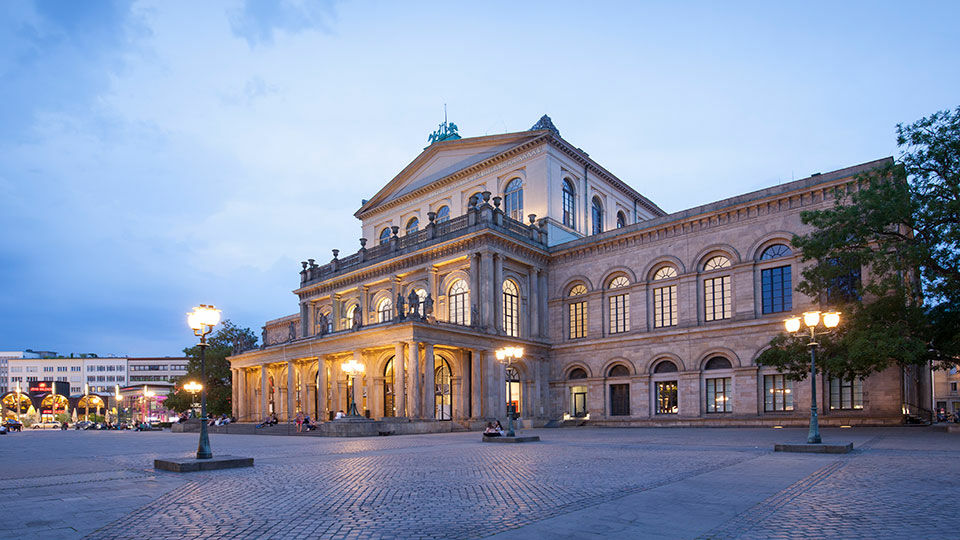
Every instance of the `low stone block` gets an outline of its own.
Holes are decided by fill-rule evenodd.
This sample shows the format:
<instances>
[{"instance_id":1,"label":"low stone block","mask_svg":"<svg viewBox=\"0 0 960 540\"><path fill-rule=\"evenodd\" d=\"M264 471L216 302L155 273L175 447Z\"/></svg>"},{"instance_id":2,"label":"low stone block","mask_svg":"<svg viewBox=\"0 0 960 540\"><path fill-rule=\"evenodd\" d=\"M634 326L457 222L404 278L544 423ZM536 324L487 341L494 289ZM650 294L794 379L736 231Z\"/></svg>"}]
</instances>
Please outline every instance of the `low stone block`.
<instances>
[{"instance_id":1,"label":"low stone block","mask_svg":"<svg viewBox=\"0 0 960 540\"><path fill-rule=\"evenodd\" d=\"M242 457L227 455L217 456L210 459L180 458L155 459L154 464L155 469L164 470L174 472L192 472L233 468L250 467L254 466L254 459L251 457Z\"/></svg>"},{"instance_id":2,"label":"low stone block","mask_svg":"<svg viewBox=\"0 0 960 540\"><path fill-rule=\"evenodd\" d=\"M535 442L540 440L539 436L528 436L506 437L501 436L495 437L482 436L482 442L499 443L516 443Z\"/></svg>"},{"instance_id":3,"label":"low stone block","mask_svg":"<svg viewBox=\"0 0 960 540\"><path fill-rule=\"evenodd\" d=\"M850 452L853 448L853 443L839 444L827 444L796 443L792 444L776 444L774 450L778 452L815 453L838 454L842 454Z\"/></svg>"}]
</instances>

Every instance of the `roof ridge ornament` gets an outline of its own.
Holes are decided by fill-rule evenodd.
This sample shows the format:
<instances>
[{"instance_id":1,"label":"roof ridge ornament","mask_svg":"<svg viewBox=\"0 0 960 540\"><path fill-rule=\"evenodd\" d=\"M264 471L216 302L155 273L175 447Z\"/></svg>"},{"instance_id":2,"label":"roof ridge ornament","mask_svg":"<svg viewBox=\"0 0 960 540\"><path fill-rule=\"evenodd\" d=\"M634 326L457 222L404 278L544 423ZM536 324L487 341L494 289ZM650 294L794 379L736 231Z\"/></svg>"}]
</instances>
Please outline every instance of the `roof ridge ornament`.
<instances>
[{"instance_id":1,"label":"roof ridge ornament","mask_svg":"<svg viewBox=\"0 0 960 540\"><path fill-rule=\"evenodd\" d=\"M444 122L440 124L438 129L429 135L428 140L431 145L438 142L449 140L457 140L462 138L458 133L458 128L455 123L447 121L446 108L446 103L444 106Z\"/></svg>"},{"instance_id":2,"label":"roof ridge ornament","mask_svg":"<svg viewBox=\"0 0 960 540\"><path fill-rule=\"evenodd\" d=\"M548 115L544 114L530 129L530 131L545 130L549 130L555 133L559 138L560 133Z\"/></svg>"}]
</instances>

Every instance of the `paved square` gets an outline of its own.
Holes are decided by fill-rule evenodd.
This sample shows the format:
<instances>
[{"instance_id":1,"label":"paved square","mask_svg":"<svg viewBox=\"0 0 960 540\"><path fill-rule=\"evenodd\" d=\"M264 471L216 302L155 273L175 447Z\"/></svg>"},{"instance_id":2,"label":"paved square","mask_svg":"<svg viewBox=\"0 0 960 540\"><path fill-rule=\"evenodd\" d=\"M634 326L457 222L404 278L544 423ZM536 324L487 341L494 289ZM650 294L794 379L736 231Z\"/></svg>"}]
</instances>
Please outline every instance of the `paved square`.
<instances>
[{"instance_id":1,"label":"paved square","mask_svg":"<svg viewBox=\"0 0 960 540\"><path fill-rule=\"evenodd\" d=\"M960 513L954 510L960 495L960 436L925 428L824 430L824 440L855 442L855 452L842 456L773 453L773 443L802 440L806 430L740 429L607 429L585 428L530 430L544 441L522 445L483 445L477 432L360 439L211 435L214 452L255 457L255 468L180 474L153 470L153 458L193 453L197 434L113 432L25 432L0 438L0 491L4 519L0 521L0 537L11 538L432 538L602 538L887 538L948 539L960 537Z\"/></svg>"}]
</instances>

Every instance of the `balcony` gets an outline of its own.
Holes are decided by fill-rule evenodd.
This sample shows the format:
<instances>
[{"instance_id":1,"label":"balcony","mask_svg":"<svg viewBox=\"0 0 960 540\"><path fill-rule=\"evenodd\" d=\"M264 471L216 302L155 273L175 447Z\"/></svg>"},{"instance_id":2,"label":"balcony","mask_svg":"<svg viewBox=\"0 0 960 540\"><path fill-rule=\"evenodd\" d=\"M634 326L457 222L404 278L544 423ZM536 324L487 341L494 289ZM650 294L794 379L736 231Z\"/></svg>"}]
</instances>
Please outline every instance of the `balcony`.
<instances>
[{"instance_id":1,"label":"balcony","mask_svg":"<svg viewBox=\"0 0 960 540\"><path fill-rule=\"evenodd\" d=\"M471 200L466 214L440 223L435 222L436 214L428 212L429 221L423 230L398 237L399 226L392 227L392 235L388 240L373 248L365 248L367 239L360 239L361 246L360 251L339 259L339 250L333 250L334 258L329 264L317 265L314 258L301 262L300 281L301 287L309 285L399 256L418 251L424 248L484 230L497 232L517 241L547 251L547 236L545 219L537 220L535 215L531 214L529 226L508 216L500 209L501 197L493 197L491 206L490 192L483 192L481 201Z\"/></svg>"}]
</instances>

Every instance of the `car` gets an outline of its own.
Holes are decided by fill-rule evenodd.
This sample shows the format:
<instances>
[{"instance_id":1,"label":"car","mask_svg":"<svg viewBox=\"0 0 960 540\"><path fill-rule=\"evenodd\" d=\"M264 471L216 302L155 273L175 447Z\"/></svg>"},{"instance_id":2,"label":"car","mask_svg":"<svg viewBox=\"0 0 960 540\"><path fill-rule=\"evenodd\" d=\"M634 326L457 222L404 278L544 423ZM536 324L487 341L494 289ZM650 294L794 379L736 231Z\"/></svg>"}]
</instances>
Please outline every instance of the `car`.
<instances>
[{"instance_id":1,"label":"car","mask_svg":"<svg viewBox=\"0 0 960 540\"><path fill-rule=\"evenodd\" d=\"M22 431L23 424L15 419L9 419L1 423L3 427L10 431L18 431L18 432Z\"/></svg>"},{"instance_id":2,"label":"car","mask_svg":"<svg viewBox=\"0 0 960 540\"><path fill-rule=\"evenodd\" d=\"M95 423L90 421L82 420L84 421L79 421L74 424L74 429L79 430L95 429Z\"/></svg>"},{"instance_id":3,"label":"car","mask_svg":"<svg viewBox=\"0 0 960 540\"><path fill-rule=\"evenodd\" d=\"M53 421L46 421L33 424L32 429L61 429L61 423Z\"/></svg>"}]
</instances>

